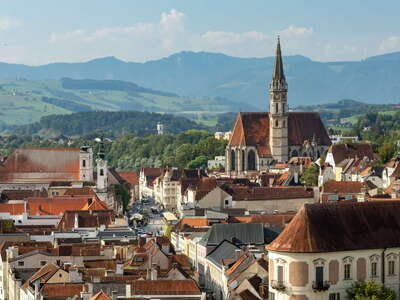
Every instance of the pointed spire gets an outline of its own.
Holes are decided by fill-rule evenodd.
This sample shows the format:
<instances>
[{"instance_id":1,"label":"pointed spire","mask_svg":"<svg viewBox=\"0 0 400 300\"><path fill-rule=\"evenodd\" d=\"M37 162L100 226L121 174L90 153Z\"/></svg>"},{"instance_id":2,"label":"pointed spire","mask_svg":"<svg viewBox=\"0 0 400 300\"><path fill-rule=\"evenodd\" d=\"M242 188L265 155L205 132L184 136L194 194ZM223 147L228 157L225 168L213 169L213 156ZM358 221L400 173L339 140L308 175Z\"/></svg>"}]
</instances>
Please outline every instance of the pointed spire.
<instances>
[{"instance_id":1,"label":"pointed spire","mask_svg":"<svg viewBox=\"0 0 400 300\"><path fill-rule=\"evenodd\" d=\"M286 81L283 68L283 63L282 59L280 42L280 38L278 35L277 41L277 45L276 52L275 61L272 79L272 84L275 86L279 85L278 86L282 85L285 86Z\"/></svg>"}]
</instances>

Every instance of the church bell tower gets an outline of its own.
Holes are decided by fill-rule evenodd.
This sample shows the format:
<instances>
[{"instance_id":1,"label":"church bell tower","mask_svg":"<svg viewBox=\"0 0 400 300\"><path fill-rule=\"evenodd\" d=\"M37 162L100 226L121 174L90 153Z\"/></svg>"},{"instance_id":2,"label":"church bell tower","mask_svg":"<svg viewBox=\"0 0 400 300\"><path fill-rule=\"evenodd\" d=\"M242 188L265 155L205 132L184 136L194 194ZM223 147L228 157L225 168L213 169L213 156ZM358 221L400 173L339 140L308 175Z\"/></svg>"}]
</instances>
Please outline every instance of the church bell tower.
<instances>
[{"instance_id":1,"label":"church bell tower","mask_svg":"<svg viewBox=\"0 0 400 300\"><path fill-rule=\"evenodd\" d=\"M287 85L283 69L283 65L281 53L280 40L278 36L274 68L271 83L269 89L270 99L269 104L269 112L270 128L269 141L272 157L279 162L288 162L288 117L287 94Z\"/></svg>"}]
</instances>

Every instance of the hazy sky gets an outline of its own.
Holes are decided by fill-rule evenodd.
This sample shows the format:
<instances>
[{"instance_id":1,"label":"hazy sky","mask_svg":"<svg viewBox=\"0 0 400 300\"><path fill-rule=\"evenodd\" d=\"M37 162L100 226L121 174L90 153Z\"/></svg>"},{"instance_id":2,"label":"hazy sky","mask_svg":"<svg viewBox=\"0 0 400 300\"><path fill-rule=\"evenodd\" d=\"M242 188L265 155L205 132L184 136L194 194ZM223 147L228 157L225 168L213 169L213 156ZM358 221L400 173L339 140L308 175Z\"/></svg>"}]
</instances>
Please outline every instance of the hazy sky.
<instances>
[{"instance_id":1,"label":"hazy sky","mask_svg":"<svg viewBox=\"0 0 400 300\"><path fill-rule=\"evenodd\" d=\"M230 55L244 57L260 57L273 55L276 35L281 34L284 55L299 54L321 61L344 60L358 60L366 57L400 50L400 0L221 0L23 0L0 0L0 61L35 65L58 61L75 62L106 56L114 56L127 61L145 61L160 58L182 50L221 52Z\"/></svg>"}]
</instances>

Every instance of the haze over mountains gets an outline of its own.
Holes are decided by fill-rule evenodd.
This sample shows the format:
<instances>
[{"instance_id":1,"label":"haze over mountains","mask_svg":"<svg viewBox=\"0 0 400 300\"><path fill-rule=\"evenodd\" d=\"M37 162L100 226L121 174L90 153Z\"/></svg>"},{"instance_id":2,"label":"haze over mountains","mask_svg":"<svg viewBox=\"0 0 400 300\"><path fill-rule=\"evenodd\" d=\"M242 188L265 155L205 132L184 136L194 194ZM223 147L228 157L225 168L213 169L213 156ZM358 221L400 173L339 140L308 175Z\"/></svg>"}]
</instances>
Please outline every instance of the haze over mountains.
<instances>
[{"instance_id":1,"label":"haze over mountains","mask_svg":"<svg viewBox=\"0 0 400 300\"><path fill-rule=\"evenodd\" d=\"M31 80L54 79L60 79L66 77L77 79L115 79L133 82L144 87L167 92L171 92L186 96L220 96L230 100L253 106L260 110L266 109L267 85L270 81L273 64L273 57L259 58L238 58L215 53L197 52L181 52L159 60L143 63L125 62L113 57L100 58L81 63L56 63L40 66L34 66L0 63L0 79L8 79L23 78ZM289 100L291 106L331 102L345 98L359 100L371 103L397 103L400 99L400 52L371 57L361 61L347 62L317 62L302 56L289 56L284 58L285 70L289 85Z\"/></svg>"}]
</instances>

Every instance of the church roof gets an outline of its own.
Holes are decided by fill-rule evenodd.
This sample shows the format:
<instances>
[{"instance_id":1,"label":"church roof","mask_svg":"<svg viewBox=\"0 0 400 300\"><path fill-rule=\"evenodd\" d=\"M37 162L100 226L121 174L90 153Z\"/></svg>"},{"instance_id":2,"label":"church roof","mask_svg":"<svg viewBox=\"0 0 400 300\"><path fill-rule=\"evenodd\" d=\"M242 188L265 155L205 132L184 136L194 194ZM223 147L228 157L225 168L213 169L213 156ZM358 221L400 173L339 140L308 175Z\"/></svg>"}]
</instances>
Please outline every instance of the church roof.
<instances>
[{"instance_id":1,"label":"church roof","mask_svg":"<svg viewBox=\"0 0 400 300\"><path fill-rule=\"evenodd\" d=\"M271 156L271 151L269 143L269 113L265 112L254 112L246 113L240 112L237 117L229 144L229 146L237 146L241 145L246 146L252 146L256 147L257 151L260 156ZM314 136L318 144L323 145L330 145L331 143L330 139L327 133L318 113L312 112L288 112L288 143L290 147L296 145L301 146L306 140L311 141Z\"/></svg>"},{"instance_id":2,"label":"church roof","mask_svg":"<svg viewBox=\"0 0 400 300\"><path fill-rule=\"evenodd\" d=\"M21 148L15 150L0 167L0 182L38 182L63 181L79 181L80 177L79 157L80 149L78 148Z\"/></svg>"}]
</instances>

